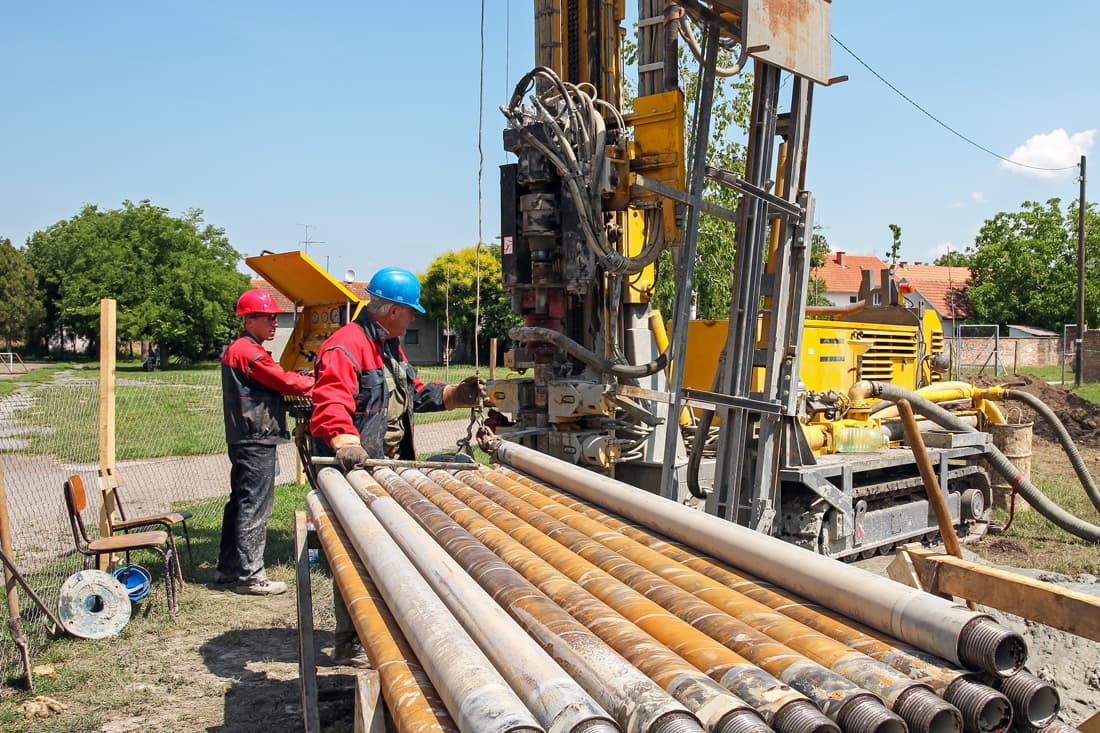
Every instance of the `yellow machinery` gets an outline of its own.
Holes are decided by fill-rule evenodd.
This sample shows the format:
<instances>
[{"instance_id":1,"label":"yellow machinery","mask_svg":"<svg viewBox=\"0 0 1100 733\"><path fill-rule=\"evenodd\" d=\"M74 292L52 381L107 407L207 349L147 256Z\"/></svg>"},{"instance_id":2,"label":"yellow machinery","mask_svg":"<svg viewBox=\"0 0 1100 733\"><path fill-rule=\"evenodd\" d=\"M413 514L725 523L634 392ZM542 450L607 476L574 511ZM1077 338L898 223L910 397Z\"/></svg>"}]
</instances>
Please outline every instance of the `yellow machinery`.
<instances>
[{"instance_id":1,"label":"yellow machinery","mask_svg":"<svg viewBox=\"0 0 1100 733\"><path fill-rule=\"evenodd\" d=\"M490 384L491 400L511 421L499 430L506 438L690 504L738 523L841 557L869 553L936 530L915 465L908 452L878 450L898 437L869 403L847 398L848 387L862 380L884 380L914 390L942 379L943 332L934 313L907 307L888 273L875 288L867 276L859 305L835 309L806 309L814 201L805 184L813 90L832 81L829 1L725 0L638 0L637 91L630 114L622 109L624 0L536 0L536 68L523 77L505 106L504 146L516 159L501 168L502 279L523 326L512 331L511 366L524 376ZM736 222L738 236L729 321L706 324L689 322L700 217L704 214ZM712 167L707 157L715 78L752 68L753 90L744 174ZM980 528L988 505L988 481L976 466L984 446L948 444L936 454L955 521ZM654 264L665 251L673 253L676 297L666 342L654 338L649 303ZM684 96L680 89L680 38L699 63L686 138ZM728 211L703 199L704 180L739 192L738 211Z\"/></svg>"}]
</instances>

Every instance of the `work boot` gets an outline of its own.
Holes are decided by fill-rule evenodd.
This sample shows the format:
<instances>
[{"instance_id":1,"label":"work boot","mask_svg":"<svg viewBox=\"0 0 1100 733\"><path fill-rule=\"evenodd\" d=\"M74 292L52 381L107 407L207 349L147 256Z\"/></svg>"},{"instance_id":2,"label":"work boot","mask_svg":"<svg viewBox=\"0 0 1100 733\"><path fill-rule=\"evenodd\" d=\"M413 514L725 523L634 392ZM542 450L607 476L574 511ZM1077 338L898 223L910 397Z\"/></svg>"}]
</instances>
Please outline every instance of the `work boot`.
<instances>
[{"instance_id":1,"label":"work boot","mask_svg":"<svg viewBox=\"0 0 1100 733\"><path fill-rule=\"evenodd\" d=\"M371 669L371 664L369 658L366 654L360 641L357 638L350 641L337 644L334 648L331 657L333 664L339 666L349 666L361 669Z\"/></svg>"},{"instance_id":2,"label":"work boot","mask_svg":"<svg viewBox=\"0 0 1100 733\"><path fill-rule=\"evenodd\" d=\"M240 594L261 596L276 595L285 593L288 589L286 583L264 579L240 584L234 586L234 591Z\"/></svg>"}]
</instances>

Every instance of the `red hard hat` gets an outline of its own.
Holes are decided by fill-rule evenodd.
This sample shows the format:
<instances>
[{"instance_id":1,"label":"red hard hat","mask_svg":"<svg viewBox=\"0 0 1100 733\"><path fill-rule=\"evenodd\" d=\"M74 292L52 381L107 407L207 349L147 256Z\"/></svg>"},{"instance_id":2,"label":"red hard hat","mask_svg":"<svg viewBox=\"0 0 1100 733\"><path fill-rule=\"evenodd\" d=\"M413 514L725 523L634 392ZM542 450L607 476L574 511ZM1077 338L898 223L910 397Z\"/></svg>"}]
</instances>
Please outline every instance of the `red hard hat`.
<instances>
[{"instance_id":1,"label":"red hard hat","mask_svg":"<svg viewBox=\"0 0 1100 733\"><path fill-rule=\"evenodd\" d=\"M237 303L236 312L236 316L242 316L259 313L268 314L277 314L281 311L276 304L274 299L267 291L260 289L255 289L244 292L240 297Z\"/></svg>"}]
</instances>

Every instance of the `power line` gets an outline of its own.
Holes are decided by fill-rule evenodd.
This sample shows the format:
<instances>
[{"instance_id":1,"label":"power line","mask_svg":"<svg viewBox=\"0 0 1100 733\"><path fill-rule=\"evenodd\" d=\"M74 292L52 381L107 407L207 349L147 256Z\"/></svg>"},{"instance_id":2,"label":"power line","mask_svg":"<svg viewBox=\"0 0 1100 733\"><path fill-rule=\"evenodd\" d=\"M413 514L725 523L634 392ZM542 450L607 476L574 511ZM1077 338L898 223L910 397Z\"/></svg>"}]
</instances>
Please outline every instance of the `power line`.
<instances>
[{"instance_id":1,"label":"power line","mask_svg":"<svg viewBox=\"0 0 1100 733\"><path fill-rule=\"evenodd\" d=\"M835 36L831 34L831 39L842 48L860 64L898 95L933 121L954 135L976 148L992 156L1010 164L1030 169L1049 172L1069 170L1078 166L1076 165L1054 168L1036 166L1023 163L1005 157L985 147L943 122L900 90L871 67Z\"/></svg>"}]
</instances>

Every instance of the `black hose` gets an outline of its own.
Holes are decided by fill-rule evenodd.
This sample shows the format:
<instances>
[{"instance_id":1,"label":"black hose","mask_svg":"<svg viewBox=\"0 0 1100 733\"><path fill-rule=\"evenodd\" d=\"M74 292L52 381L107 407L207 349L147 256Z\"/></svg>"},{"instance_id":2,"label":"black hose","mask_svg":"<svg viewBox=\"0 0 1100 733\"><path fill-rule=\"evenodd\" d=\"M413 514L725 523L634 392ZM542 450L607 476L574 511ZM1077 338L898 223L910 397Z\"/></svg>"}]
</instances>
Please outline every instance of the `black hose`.
<instances>
[{"instance_id":1,"label":"black hose","mask_svg":"<svg viewBox=\"0 0 1100 733\"><path fill-rule=\"evenodd\" d=\"M990 446L987 459L992 467L1043 516L1062 529L1077 537L1093 543L1100 543L1100 528L1070 514L1053 502L1016 468L996 446ZM977 430L931 401L913 391L882 382L864 382L870 396L885 398L895 402L901 399L908 399L915 410L946 429L963 432L977 432Z\"/></svg>"},{"instance_id":2,"label":"black hose","mask_svg":"<svg viewBox=\"0 0 1100 733\"><path fill-rule=\"evenodd\" d=\"M657 359L642 365L630 365L618 364L602 357L561 333L547 328L539 327L517 327L509 330L508 337L514 341L543 342L550 343L599 372L625 378L639 378L649 376L665 368L668 362L667 350L659 355Z\"/></svg>"},{"instance_id":3,"label":"black hose","mask_svg":"<svg viewBox=\"0 0 1100 733\"><path fill-rule=\"evenodd\" d=\"M1063 450L1069 459L1088 497L1096 509L1100 512L1100 493L1086 466L1084 461L1064 425L1054 412L1037 397L1027 392L1016 390L1004 390L1005 400L1015 400L1023 402L1043 418L1054 431Z\"/></svg>"}]
</instances>

